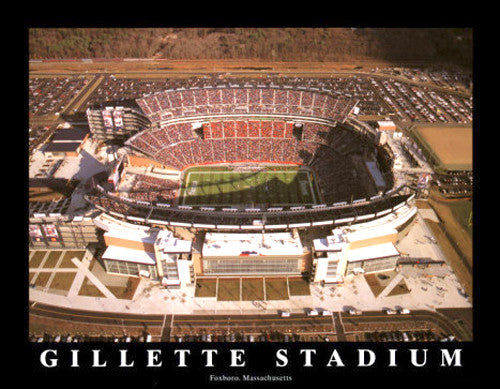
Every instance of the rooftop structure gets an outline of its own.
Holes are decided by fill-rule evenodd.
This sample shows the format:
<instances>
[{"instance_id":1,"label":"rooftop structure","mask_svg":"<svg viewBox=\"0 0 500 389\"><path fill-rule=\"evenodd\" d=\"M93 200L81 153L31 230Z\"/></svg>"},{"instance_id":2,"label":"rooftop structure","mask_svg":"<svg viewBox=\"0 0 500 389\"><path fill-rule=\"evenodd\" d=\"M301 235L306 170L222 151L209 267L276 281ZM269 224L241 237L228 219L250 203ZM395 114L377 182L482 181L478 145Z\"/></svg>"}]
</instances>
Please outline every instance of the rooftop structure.
<instances>
[{"instance_id":1,"label":"rooftop structure","mask_svg":"<svg viewBox=\"0 0 500 389\"><path fill-rule=\"evenodd\" d=\"M353 231L349 228L338 228L333 230L331 235L324 238L314 240L313 245L315 252L315 269L314 280L318 282L335 283L342 282L345 277L353 274L394 269L399 257L399 252L395 247L398 231L392 228L382 226L378 228L368 228Z\"/></svg>"},{"instance_id":2,"label":"rooftop structure","mask_svg":"<svg viewBox=\"0 0 500 389\"><path fill-rule=\"evenodd\" d=\"M205 240L202 251L203 257L212 257L253 256L301 256L303 253L303 248L299 238L288 232L282 233L269 233L259 234L251 233L247 234L235 233L206 233Z\"/></svg>"}]
</instances>

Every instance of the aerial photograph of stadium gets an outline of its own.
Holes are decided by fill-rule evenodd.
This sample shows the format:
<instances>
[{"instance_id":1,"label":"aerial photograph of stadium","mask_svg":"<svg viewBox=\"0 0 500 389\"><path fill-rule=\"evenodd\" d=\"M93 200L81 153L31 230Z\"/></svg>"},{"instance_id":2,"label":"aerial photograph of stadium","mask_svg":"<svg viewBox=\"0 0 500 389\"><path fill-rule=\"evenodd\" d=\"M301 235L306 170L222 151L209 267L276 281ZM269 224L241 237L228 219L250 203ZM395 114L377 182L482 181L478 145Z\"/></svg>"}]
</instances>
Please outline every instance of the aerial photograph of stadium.
<instances>
[{"instance_id":1,"label":"aerial photograph of stadium","mask_svg":"<svg viewBox=\"0 0 500 389\"><path fill-rule=\"evenodd\" d=\"M28 312L29 342L473 342L473 119L472 28L187 28L28 28L29 204Z\"/></svg>"}]
</instances>

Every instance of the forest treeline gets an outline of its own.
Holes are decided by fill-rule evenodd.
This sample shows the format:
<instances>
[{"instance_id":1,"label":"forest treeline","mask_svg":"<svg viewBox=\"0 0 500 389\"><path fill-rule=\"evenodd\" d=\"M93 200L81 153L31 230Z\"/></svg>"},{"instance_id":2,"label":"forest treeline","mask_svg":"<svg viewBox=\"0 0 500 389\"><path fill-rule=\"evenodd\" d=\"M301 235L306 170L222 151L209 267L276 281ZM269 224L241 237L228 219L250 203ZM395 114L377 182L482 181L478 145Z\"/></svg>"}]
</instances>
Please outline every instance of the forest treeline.
<instances>
[{"instance_id":1,"label":"forest treeline","mask_svg":"<svg viewBox=\"0 0 500 389\"><path fill-rule=\"evenodd\" d=\"M412 28L408 29L382 28L123 28L34 28L29 30L29 59L96 58L163 58L175 60L204 59L253 59L283 61L339 61L358 60L415 61L432 61L442 64L453 64L467 66L472 65L472 29Z\"/></svg>"}]
</instances>

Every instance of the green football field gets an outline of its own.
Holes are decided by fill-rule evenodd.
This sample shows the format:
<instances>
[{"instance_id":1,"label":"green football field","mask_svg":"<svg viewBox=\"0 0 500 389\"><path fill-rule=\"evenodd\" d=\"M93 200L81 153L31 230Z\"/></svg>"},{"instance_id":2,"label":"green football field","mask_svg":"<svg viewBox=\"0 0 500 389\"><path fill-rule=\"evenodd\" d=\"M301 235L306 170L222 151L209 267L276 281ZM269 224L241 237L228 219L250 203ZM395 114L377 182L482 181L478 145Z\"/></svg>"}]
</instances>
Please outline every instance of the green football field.
<instances>
[{"instance_id":1,"label":"green football field","mask_svg":"<svg viewBox=\"0 0 500 389\"><path fill-rule=\"evenodd\" d=\"M202 205L223 206L238 205L253 206L262 205L266 206L275 205L318 204L319 200L311 172L288 167L274 167L259 171L234 171L228 168L214 167L198 167L186 171L183 184L180 191L179 200L179 205Z\"/></svg>"}]
</instances>

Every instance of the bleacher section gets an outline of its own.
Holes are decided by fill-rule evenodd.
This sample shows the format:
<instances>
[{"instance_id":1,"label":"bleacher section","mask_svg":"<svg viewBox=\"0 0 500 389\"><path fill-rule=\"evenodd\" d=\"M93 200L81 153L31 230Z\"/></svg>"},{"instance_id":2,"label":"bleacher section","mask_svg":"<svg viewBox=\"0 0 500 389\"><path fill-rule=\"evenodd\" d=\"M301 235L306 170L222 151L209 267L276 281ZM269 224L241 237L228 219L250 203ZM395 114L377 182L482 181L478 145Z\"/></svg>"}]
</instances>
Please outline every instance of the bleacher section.
<instances>
[{"instance_id":1,"label":"bleacher section","mask_svg":"<svg viewBox=\"0 0 500 389\"><path fill-rule=\"evenodd\" d=\"M136 174L133 183L132 188L129 192L129 198L136 200L165 202L168 203L174 200L179 186L179 182L171 180L158 178L141 174Z\"/></svg>"},{"instance_id":2,"label":"bleacher section","mask_svg":"<svg viewBox=\"0 0 500 389\"><path fill-rule=\"evenodd\" d=\"M344 122L356 103L354 100L336 97L324 92L307 91L290 89L257 88L203 87L205 88L170 90L155 93L135 100L146 115L154 122L184 117L192 117L215 114L275 114L295 116L308 116L327 119L340 122Z\"/></svg>"},{"instance_id":3,"label":"bleacher section","mask_svg":"<svg viewBox=\"0 0 500 389\"><path fill-rule=\"evenodd\" d=\"M369 142L360 134L339 123L335 128L313 123L304 123L302 136L300 140L292 136L293 124L284 121L260 120L219 120L203 124L204 139L194 133L190 124L171 124L154 131L143 131L129 140L129 144L163 165L180 170L194 165L220 163L248 162L292 163L310 166L314 171L320 185L323 198L327 201L349 200L352 196L362 196L363 185L358 185L360 178L355 175L350 157L351 153L362 153ZM355 188L360 189L359 194Z\"/></svg>"}]
</instances>

